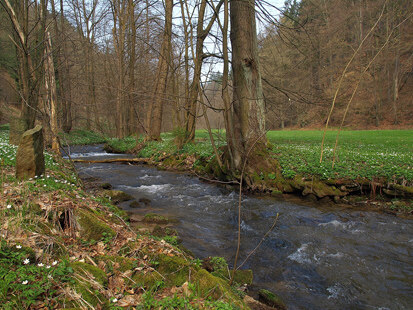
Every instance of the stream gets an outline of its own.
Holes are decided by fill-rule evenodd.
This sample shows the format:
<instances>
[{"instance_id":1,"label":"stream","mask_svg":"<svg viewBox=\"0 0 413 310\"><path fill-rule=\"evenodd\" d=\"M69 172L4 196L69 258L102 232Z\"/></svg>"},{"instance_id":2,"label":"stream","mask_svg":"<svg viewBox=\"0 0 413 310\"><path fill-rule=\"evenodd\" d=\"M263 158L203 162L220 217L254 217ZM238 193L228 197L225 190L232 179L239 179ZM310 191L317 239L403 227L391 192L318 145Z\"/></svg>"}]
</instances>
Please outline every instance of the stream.
<instances>
[{"instance_id":1,"label":"stream","mask_svg":"<svg viewBox=\"0 0 413 310\"><path fill-rule=\"evenodd\" d=\"M253 250L273 223L278 212L279 218L277 225L242 268L253 269L255 285L275 292L283 298L289 309L413 309L413 221L373 211L361 211L331 207L311 207L273 198L262 198L244 195L242 201L242 238L240 262ZM151 208L130 209L128 202L121 205L126 211L144 214L152 211L178 220L174 225L183 241L183 245L200 258L211 256L224 256L229 263L233 262L236 247L238 194L234 191L203 182L195 177L179 173L158 170L148 166L117 164L83 164L77 163L76 167L81 177L93 177L112 184L113 188L121 190L139 199L144 197L151 200ZM71 158L102 158L126 156L105 153L100 146L71 148Z\"/></svg>"}]
</instances>

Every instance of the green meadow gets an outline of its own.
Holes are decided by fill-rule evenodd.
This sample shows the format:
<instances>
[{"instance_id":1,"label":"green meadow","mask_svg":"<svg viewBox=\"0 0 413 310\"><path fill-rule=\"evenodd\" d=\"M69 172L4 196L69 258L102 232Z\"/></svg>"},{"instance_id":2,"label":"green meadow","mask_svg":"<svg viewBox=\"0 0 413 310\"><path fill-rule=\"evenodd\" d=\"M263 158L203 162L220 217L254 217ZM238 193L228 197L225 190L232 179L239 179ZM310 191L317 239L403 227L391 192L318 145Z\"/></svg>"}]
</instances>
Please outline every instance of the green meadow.
<instances>
[{"instance_id":1,"label":"green meadow","mask_svg":"<svg viewBox=\"0 0 413 310\"><path fill-rule=\"evenodd\" d=\"M269 131L267 136L270 142L271 156L279 160L282 168L283 175L288 178L292 178L298 174L308 177L315 176L321 179L354 179L365 178L369 180L379 179L403 185L411 186L413 182L413 130L343 131L340 134L336 151L334 168L333 164L333 152L336 139L337 131L328 131L325 138L323 159L320 164L321 146L323 131L319 130L286 130L284 131ZM207 130L198 130L196 134L196 143L185 145L179 151L173 141L175 133L163 133L163 142L150 142L140 152L137 156L159 158L165 153L170 154L182 154L195 155L199 159L208 159L214 156ZM135 138L129 137L121 140L115 139L108 139L108 144L115 149L125 152L135 147L137 142ZM213 134L217 147L225 145L225 131L214 130Z\"/></svg>"}]
</instances>

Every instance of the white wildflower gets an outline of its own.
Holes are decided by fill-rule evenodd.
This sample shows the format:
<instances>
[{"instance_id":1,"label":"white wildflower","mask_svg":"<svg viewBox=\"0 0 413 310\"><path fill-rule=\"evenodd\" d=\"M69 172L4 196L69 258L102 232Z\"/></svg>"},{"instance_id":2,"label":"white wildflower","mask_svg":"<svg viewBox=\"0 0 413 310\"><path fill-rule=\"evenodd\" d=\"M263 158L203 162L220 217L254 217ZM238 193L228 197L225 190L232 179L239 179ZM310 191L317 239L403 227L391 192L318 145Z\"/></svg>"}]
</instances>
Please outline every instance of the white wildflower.
<instances>
[{"instance_id":1,"label":"white wildflower","mask_svg":"<svg viewBox=\"0 0 413 310\"><path fill-rule=\"evenodd\" d=\"M26 265L30 263L30 260L28 258L24 260L23 263L24 264Z\"/></svg>"},{"instance_id":2,"label":"white wildflower","mask_svg":"<svg viewBox=\"0 0 413 310\"><path fill-rule=\"evenodd\" d=\"M23 247L20 245L16 245L16 249L21 249Z\"/></svg>"},{"instance_id":3,"label":"white wildflower","mask_svg":"<svg viewBox=\"0 0 413 310\"><path fill-rule=\"evenodd\" d=\"M23 280L25 281L22 281L23 286L24 285L28 284L28 280Z\"/></svg>"},{"instance_id":4,"label":"white wildflower","mask_svg":"<svg viewBox=\"0 0 413 310\"><path fill-rule=\"evenodd\" d=\"M46 269L50 269L51 267L52 266L48 265L47 264Z\"/></svg>"},{"instance_id":5,"label":"white wildflower","mask_svg":"<svg viewBox=\"0 0 413 310\"><path fill-rule=\"evenodd\" d=\"M111 302L115 303L119 300L116 298L115 298L111 300L113 301Z\"/></svg>"},{"instance_id":6,"label":"white wildflower","mask_svg":"<svg viewBox=\"0 0 413 310\"><path fill-rule=\"evenodd\" d=\"M40 263L36 266L41 267L45 266L44 265L43 263Z\"/></svg>"},{"instance_id":7,"label":"white wildflower","mask_svg":"<svg viewBox=\"0 0 413 310\"><path fill-rule=\"evenodd\" d=\"M52 265L54 266L58 264L58 261L53 261Z\"/></svg>"},{"instance_id":8,"label":"white wildflower","mask_svg":"<svg viewBox=\"0 0 413 310\"><path fill-rule=\"evenodd\" d=\"M12 207L9 203L7 206L7 209L11 209Z\"/></svg>"}]
</instances>

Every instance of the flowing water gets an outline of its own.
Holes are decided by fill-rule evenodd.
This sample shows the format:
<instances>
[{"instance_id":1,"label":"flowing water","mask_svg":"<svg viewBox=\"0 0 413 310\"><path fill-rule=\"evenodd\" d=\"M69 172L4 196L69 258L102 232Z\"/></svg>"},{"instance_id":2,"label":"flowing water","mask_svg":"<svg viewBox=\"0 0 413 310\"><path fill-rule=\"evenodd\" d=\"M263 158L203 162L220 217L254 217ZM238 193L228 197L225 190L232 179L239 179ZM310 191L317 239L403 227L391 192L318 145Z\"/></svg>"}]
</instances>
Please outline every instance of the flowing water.
<instances>
[{"instance_id":1,"label":"flowing water","mask_svg":"<svg viewBox=\"0 0 413 310\"><path fill-rule=\"evenodd\" d=\"M258 243L274 222L276 214L280 214L277 225L243 267L253 269L255 285L277 292L284 300L290 309L413 309L413 221L371 211L357 211L346 209L310 207L278 199L244 196L242 202L242 229L241 262ZM236 192L202 182L198 178L145 166L114 164L75 164L81 176L92 176L112 184L114 188L125 191L138 199L143 197L151 199L151 211L177 219L175 226L183 240L183 245L192 251L197 257L224 256L229 262L233 262L237 232L237 214L238 196ZM95 157L112 156L101 151L101 147L91 147L75 151L71 157L88 156ZM129 209L127 204L123 204L126 210L139 213L148 213L147 209Z\"/></svg>"}]
</instances>

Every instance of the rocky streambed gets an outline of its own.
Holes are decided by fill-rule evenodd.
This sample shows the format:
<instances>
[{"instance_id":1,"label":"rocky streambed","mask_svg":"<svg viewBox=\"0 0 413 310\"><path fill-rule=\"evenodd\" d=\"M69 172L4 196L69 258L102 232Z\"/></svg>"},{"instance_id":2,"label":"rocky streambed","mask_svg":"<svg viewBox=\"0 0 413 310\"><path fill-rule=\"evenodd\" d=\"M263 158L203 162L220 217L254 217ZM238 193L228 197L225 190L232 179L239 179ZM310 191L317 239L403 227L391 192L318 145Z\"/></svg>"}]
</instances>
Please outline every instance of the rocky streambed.
<instances>
[{"instance_id":1,"label":"rocky streambed","mask_svg":"<svg viewBox=\"0 0 413 310\"><path fill-rule=\"evenodd\" d=\"M258 285L276 292L283 297L290 309L408 309L413 302L413 291L412 287L413 269L411 260L413 247L413 231L412 220L376 212L355 210L347 208L322 205L315 201L312 206L277 198L263 198L244 195L242 203L242 227L241 263L257 244L271 226L278 213L278 223L259 249L242 267L252 269L254 273L254 282ZM158 170L152 167L111 163L94 164L80 163L75 165L81 176L98 178L103 182L109 182L115 190L121 190L132 196L135 200L148 199L151 203L131 206L130 201L120 204L125 210L141 216L150 212L177 219L173 225L183 240L183 245L200 258L208 256L223 256L231 263L235 252L237 228L237 194L233 191L202 182L197 178L182 174ZM95 148L71 154L83 158L105 158L113 156Z\"/></svg>"}]
</instances>

